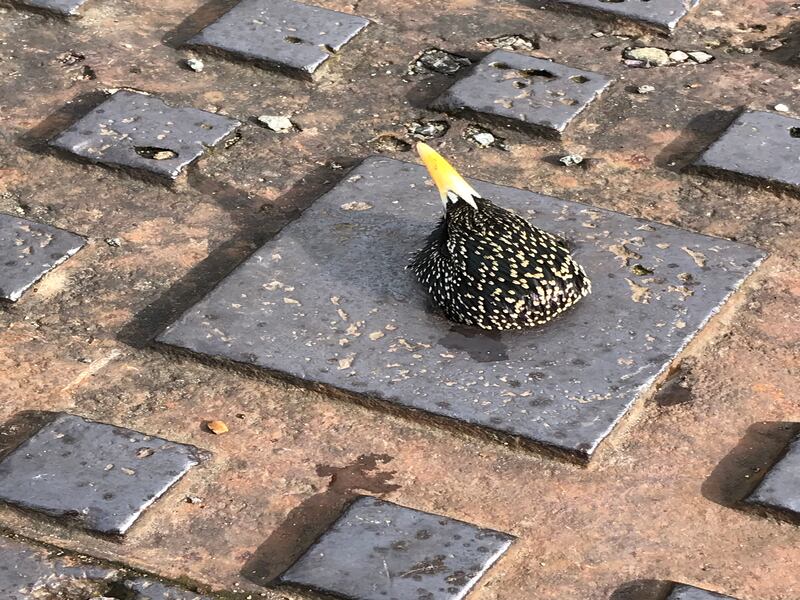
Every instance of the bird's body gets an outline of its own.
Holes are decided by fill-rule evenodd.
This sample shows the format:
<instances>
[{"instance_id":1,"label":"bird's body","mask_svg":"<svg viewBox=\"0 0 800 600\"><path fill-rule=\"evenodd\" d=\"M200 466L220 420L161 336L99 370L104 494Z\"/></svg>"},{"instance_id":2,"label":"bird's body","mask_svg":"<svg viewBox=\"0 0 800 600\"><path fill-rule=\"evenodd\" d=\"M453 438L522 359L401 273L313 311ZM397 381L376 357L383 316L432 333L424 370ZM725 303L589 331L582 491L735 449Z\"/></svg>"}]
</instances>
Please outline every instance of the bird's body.
<instances>
[{"instance_id":1,"label":"bird's body","mask_svg":"<svg viewBox=\"0 0 800 600\"><path fill-rule=\"evenodd\" d=\"M417 253L410 265L418 279L448 318L459 323L496 331L520 329L545 324L591 292L591 282L559 238L532 225L525 219L481 197L473 190L468 199L466 189L457 192L447 191L444 216L422 250Z\"/></svg>"}]
</instances>

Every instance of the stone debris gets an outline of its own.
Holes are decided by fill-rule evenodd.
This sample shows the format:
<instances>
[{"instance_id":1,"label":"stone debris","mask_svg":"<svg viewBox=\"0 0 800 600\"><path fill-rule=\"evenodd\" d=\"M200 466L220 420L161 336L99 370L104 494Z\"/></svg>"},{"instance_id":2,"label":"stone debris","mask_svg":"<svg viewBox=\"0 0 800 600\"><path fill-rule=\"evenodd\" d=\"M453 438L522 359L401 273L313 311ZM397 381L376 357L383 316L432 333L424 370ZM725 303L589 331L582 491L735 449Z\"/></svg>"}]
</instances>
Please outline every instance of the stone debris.
<instances>
[{"instance_id":1,"label":"stone debris","mask_svg":"<svg viewBox=\"0 0 800 600\"><path fill-rule=\"evenodd\" d=\"M636 90L638 94L645 95L654 92L656 88L654 86L645 84L646 85L638 86Z\"/></svg>"},{"instance_id":2,"label":"stone debris","mask_svg":"<svg viewBox=\"0 0 800 600\"><path fill-rule=\"evenodd\" d=\"M503 150L507 150L505 139L497 136L489 130L483 127L476 125L469 125L463 133L463 137L482 148L494 147Z\"/></svg>"},{"instance_id":3,"label":"stone debris","mask_svg":"<svg viewBox=\"0 0 800 600\"><path fill-rule=\"evenodd\" d=\"M580 155L576 154L569 154L559 158L559 162L565 166L570 167L580 165L584 162L584 158Z\"/></svg>"},{"instance_id":4,"label":"stone debris","mask_svg":"<svg viewBox=\"0 0 800 600\"><path fill-rule=\"evenodd\" d=\"M369 143L378 151L382 153L407 152L412 149L412 145L406 141L394 135L388 134L381 134L370 140Z\"/></svg>"},{"instance_id":5,"label":"stone debris","mask_svg":"<svg viewBox=\"0 0 800 600\"><path fill-rule=\"evenodd\" d=\"M623 61L627 66L637 68L644 68L668 66L673 66L681 64L704 64L714 60L714 56L705 52L699 51L686 52L681 50L664 49L656 47L628 47L623 50Z\"/></svg>"},{"instance_id":6,"label":"stone debris","mask_svg":"<svg viewBox=\"0 0 800 600\"><path fill-rule=\"evenodd\" d=\"M191 70L198 73L204 71L204 63L202 59L198 58L188 58L186 61L186 66Z\"/></svg>"},{"instance_id":7,"label":"stone debris","mask_svg":"<svg viewBox=\"0 0 800 600\"><path fill-rule=\"evenodd\" d=\"M486 38L478 42L482 45L498 49L502 49L512 51L525 51L529 52L540 48L538 40L519 34L513 34L511 35L502 35L490 38Z\"/></svg>"},{"instance_id":8,"label":"stone debris","mask_svg":"<svg viewBox=\"0 0 800 600\"><path fill-rule=\"evenodd\" d=\"M454 75L463 67L468 66L472 64L468 58L450 53L438 48L430 48L425 50L414 58L410 64L407 73L409 75L414 75L431 72L448 75Z\"/></svg>"},{"instance_id":9,"label":"stone debris","mask_svg":"<svg viewBox=\"0 0 800 600\"><path fill-rule=\"evenodd\" d=\"M421 140L427 140L441 137L446 134L450 126L448 122L444 120L430 120L418 122L414 121L405 124L406 130L411 137Z\"/></svg>"},{"instance_id":10,"label":"stone debris","mask_svg":"<svg viewBox=\"0 0 800 600\"><path fill-rule=\"evenodd\" d=\"M296 126L288 116L266 115L262 115L257 118L258 123L266 128L278 133L288 133L295 130Z\"/></svg>"}]
</instances>

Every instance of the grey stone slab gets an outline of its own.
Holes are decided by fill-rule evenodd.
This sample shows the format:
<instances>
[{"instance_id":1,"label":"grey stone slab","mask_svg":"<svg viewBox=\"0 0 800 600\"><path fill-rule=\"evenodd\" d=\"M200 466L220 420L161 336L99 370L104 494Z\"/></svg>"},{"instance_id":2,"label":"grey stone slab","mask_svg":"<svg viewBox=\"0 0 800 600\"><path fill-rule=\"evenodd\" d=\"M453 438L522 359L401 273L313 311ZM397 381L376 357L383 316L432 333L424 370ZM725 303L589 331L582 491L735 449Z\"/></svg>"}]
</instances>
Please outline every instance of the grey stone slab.
<instances>
[{"instance_id":1,"label":"grey stone slab","mask_svg":"<svg viewBox=\"0 0 800 600\"><path fill-rule=\"evenodd\" d=\"M18 300L24 292L55 267L73 255L85 245L86 241L83 237L58 228L5 214L0 214L0 271L0 299L13 302Z\"/></svg>"},{"instance_id":2,"label":"grey stone slab","mask_svg":"<svg viewBox=\"0 0 800 600\"><path fill-rule=\"evenodd\" d=\"M0 536L0 597L4 600L32 600L84 598L88 599L124 597L129 600L211 600L210 596L201 595L170 584L129 574L124 570L106 566L79 556L68 555L61 551L38 546L26 541ZM120 590L125 590L124 596L118 594Z\"/></svg>"},{"instance_id":3,"label":"grey stone slab","mask_svg":"<svg viewBox=\"0 0 800 600\"><path fill-rule=\"evenodd\" d=\"M687 15L692 8L698 4L700 0L558 0L554 0L559 3L588 10L600 15L605 15L617 18L629 19L654 28L670 32L676 28L680 20Z\"/></svg>"},{"instance_id":4,"label":"grey stone slab","mask_svg":"<svg viewBox=\"0 0 800 600\"><path fill-rule=\"evenodd\" d=\"M33 8L40 9L66 16L73 16L77 15L80 8L87 0L15 0L20 6L28 6Z\"/></svg>"},{"instance_id":5,"label":"grey stone slab","mask_svg":"<svg viewBox=\"0 0 800 600\"><path fill-rule=\"evenodd\" d=\"M673 588L671 592L666 600L736 600L735 598L723 595L698 588L683 584L676 584Z\"/></svg>"},{"instance_id":6,"label":"grey stone slab","mask_svg":"<svg viewBox=\"0 0 800 600\"><path fill-rule=\"evenodd\" d=\"M797 435L789 445L785 454L769 471L752 494L746 499L747 503L760 505L790 513L800 520L800 435Z\"/></svg>"},{"instance_id":7,"label":"grey stone slab","mask_svg":"<svg viewBox=\"0 0 800 600\"><path fill-rule=\"evenodd\" d=\"M482 59L467 76L459 80L434 101L432 108L451 113L473 115L531 130L544 135L559 136L576 117L587 108L598 95L610 85L610 79L600 74L576 69L546 60L503 50L495 50Z\"/></svg>"},{"instance_id":8,"label":"grey stone slab","mask_svg":"<svg viewBox=\"0 0 800 600\"><path fill-rule=\"evenodd\" d=\"M463 598L494 563L501 557L514 541L514 536L437 515L411 509L369 497L362 497L355 501L327 532L293 565L280 578L281 582L352 600L454 600Z\"/></svg>"},{"instance_id":9,"label":"grey stone slab","mask_svg":"<svg viewBox=\"0 0 800 600\"><path fill-rule=\"evenodd\" d=\"M180 444L127 429L90 421L74 415L62 414L27 440L0 462L0 501L41 512L51 516L74 518L88 529L107 534L124 534L146 508L162 495L193 466L199 464L205 453L193 446Z\"/></svg>"},{"instance_id":10,"label":"grey stone slab","mask_svg":"<svg viewBox=\"0 0 800 600\"><path fill-rule=\"evenodd\" d=\"M593 293L556 321L543 328L498 334L455 326L434 309L406 265L436 225L443 209L423 167L382 157L369 158L234 271L221 284L162 333L157 341L205 355L344 389L367 401L381 400L391 407L418 411L510 436L518 441L549 446L586 460L633 404L762 259L765 253L752 247L521 190L475 181L472 185L485 196L530 218L541 228L566 236L593 283Z\"/></svg>"},{"instance_id":11,"label":"grey stone slab","mask_svg":"<svg viewBox=\"0 0 800 600\"><path fill-rule=\"evenodd\" d=\"M711 145L694 164L700 168L732 173L741 176L800 190L800 119L768 112L747 110L743 112L718 140Z\"/></svg>"},{"instance_id":12,"label":"grey stone slab","mask_svg":"<svg viewBox=\"0 0 800 600\"><path fill-rule=\"evenodd\" d=\"M108 166L148 172L173 181L192 163L201 157L209 147L213 147L232 135L242 123L234 119L192 108L172 108L155 96L121 90L60 134L50 142L52 146L90 161Z\"/></svg>"},{"instance_id":13,"label":"grey stone slab","mask_svg":"<svg viewBox=\"0 0 800 600\"><path fill-rule=\"evenodd\" d=\"M360 16L338 12L289 0L242 0L239 4L188 41L186 45L212 48L273 68L309 77L369 24L368 20Z\"/></svg>"}]
</instances>

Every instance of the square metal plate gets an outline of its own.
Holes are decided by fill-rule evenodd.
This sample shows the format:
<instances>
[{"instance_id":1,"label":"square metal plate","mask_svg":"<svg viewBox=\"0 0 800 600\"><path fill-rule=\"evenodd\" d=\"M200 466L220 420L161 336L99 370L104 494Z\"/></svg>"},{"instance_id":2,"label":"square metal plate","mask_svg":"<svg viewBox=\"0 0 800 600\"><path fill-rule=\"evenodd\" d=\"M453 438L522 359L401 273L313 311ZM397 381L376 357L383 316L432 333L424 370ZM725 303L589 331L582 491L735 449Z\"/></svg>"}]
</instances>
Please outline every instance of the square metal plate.
<instances>
[{"instance_id":1,"label":"square metal plate","mask_svg":"<svg viewBox=\"0 0 800 600\"><path fill-rule=\"evenodd\" d=\"M695 167L718 172L723 172L795 189L800 189L800 119L768 112L747 110L743 112L718 140L711 145L695 163Z\"/></svg>"},{"instance_id":2,"label":"square metal plate","mask_svg":"<svg viewBox=\"0 0 800 600\"><path fill-rule=\"evenodd\" d=\"M13 302L18 300L26 290L59 264L63 262L80 250L86 243L85 239L78 235L64 230L5 214L0 214L0 271L0 299Z\"/></svg>"},{"instance_id":3,"label":"square metal plate","mask_svg":"<svg viewBox=\"0 0 800 600\"><path fill-rule=\"evenodd\" d=\"M186 45L212 48L273 68L309 77L369 24L368 20L360 16L338 12L289 0L242 0L239 4L188 41Z\"/></svg>"},{"instance_id":4,"label":"square metal plate","mask_svg":"<svg viewBox=\"0 0 800 600\"><path fill-rule=\"evenodd\" d=\"M576 69L546 60L503 50L495 50L482 59L467 76L457 82L434 101L431 107L448 113L474 115L531 130L544 135L559 136L576 117L587 108L594 99L610 85L610 79L600 74Z\"/></svg>"},{"instance_id":5,"label":"square metal plate","mask_svg":"<svg viewBox=\"0 0 800 600\"><path fill-rule=\"evenodd\" d=\"M790 513L800 520L800 434L790 443L784 456L771 468L755 490L745 501L750 504L755 504Z\"/></svg>"},{"instance_id":6,"label":"square metal plate","mask_svg":"<svg viewBox=\"0 0 800 600\"><path fill-rule=\"evenodd\" d=\"M593 282L593 293L549 326L521 332L494 334L453 325L436 311L406 265L435 226L443 210L437 193L426 185L428 177L424 167L382 157L369 158L235 270L221 284L162 333L157 341L197 353L344 389L368 400L378 399L395 408L420 411L524 442L549 446L586 460L619 420L763 258L765 253L752 247L526 191L477 181L472 184L486 197L529 218L539 227L566 237Z\"/></svg>"},{"instance_id":7,"label":"square metal plate","mask_svg":"<svg viewBox=\"0 0 800 600\"><path fill-rule=\"evenodd\" d=\"M78 14L80 7L88 0L12 0L22 6L28 6L33 8L40 9L66 16L74 16Z\"/></svg>"},{"instance_id":8,"label":"square metal plate","mask_svg":"<svg viewBox=\"0 0 800 600\"><path fill-rule=\"evenodd\" d=\"M457 600L465 597L483 575L505 552L514 540L512 536L441 516L411 509L369 497L361 497L353 503L325 534L291 567L280 578L280 582L307 588L350 600L389 600L394 599Z\"/></svg>"},{"instance_id":9,"label":"square metal plate","mask_svg":"<svg viewBox=\"0 0 800 600\"><path fill-rule=\"evenodd\" d=\"M194 446L175 443L127 429L90 421L74 415L61 414L13 451L0 462L0 501L53 516L74 518L87 529L106 534L124 534L140 514L205 457L205 453Z\"/></svg>"},{"instance_id":10,"label":"square metal plate","mask_svg":"<svg viewBox=\"0 0 800 600\"><path fill-rule=\"evenodd\" d=\"M632 20L648 26L668 32L672 32L693 7L698 4L700 0L559 0L554 0L559 3L585 9L597 14Z\"/></svg>"},{"instance_id":11,"label":"square metal plate","mask_svg":"<svg viewBox=\"0 0 800 600\"><path fill-rule=\"evenodd\" d=\"M233 134L242 123L234 119L192 108L173 108L154 96L122 90L114 93L111 97L52 140L52 146L93 162L115 167L146 171L165 179L174 180L192 163L201 157L209 147L215 146Z\"/></svg>"}]
</instances>

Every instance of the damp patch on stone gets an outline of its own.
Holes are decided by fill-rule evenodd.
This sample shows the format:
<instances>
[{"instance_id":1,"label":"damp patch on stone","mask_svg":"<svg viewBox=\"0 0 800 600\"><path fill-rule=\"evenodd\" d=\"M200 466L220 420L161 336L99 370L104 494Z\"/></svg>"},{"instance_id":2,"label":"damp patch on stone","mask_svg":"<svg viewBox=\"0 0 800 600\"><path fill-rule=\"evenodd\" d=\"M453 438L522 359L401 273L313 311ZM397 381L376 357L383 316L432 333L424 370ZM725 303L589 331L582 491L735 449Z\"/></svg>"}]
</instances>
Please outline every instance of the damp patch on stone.
<instances>
[{"instance_id":1,"label":"damp patch on stone","mask_svg":"<svg viewBox=\"0 0 800 600\"><path fill-rule=\"evenodd\" d=\"M217 50L260 65L309 78L369 24L369 19L289 0L243 0L223 16L190 39L186 45L190 47Z\"/></svg>"},{"instance_id":2,"label":"damp patch on stone","mask_svg":"<svg viewBox=\"0 0 800 600\"><path fill-rule=\"evenodd\" d=\"M611 80L603 75L576 69L546 60L503 50L496 50L487 55L468 75L458 81L433 102L432 108L456 115L475 116L552 137L559 137L566 129L610 84Z\"/></svg>"},{"instance_id":3,"label":"damp patch on stone","mask_svg":"<svg viewBox=\"0 0 800 600\"><path fill-rule=\"evenodd\" d=\"M86 243L85 238L67 231L21 218L5 214L0 214L0 300L14 302L20 299L23 293L50 271L80 250Z\"/></svg>"},{"instance_id":4,"label":"damp patch on stone","mask_svg":"<svg viewBox=\"0 0 800 600\"><path fill-rule=\"evenodd\" d=\"M745 501L748 504L760 506L775 510L790 515L800 522L800 433L790 443L781 459L770 469L754 491Z\"/></svg>"},{"instance_id":5,"label":"damp patch on stone","mask_svg":"<svg viewBox=\"0 0 800 600\"><path fill-rule=\"evenodd\" d=\"M121 89L50 142L53 147L94 163L146 173L171 181L177 179L189 165L196 161L209 149L230 138L242 124L238 120L192 108L172 108L157 97Z\"/></svg>"},{"instance_id":6,"label":"damp patch on stone","mask_svg":"<svg viewBox=\"0 0 800 600\"><path fill-rule=\"evenodd\" d=\"M105 534L124 534L145 510L208 454L195 447L146 435L132 430L87 420L73 415L61 414L0 461L0 501L51 516L74 519L86 529Z\"/></svg>"},{"instance_id":7,"label":"damp patch on stone","mask_svg":"<svg viewBox=\"0 0 800 600\"><path fill-rule=\"evenodd\" d=\"M736 600L735 598L706 590L683 584L675 584L666 600Z\"/></svg>"},{"instance_id":8,"label":"damp patch on stone","mask_svg":"<svg viewBox=\"0 0 800 600\"><path fill-rule=\"evenodd\" d=\"M791 189L795 191L800 190L800 119L769 112L746 110L735 121L701 156L694 164L697 168L714 173L733 175L760 183L770 184Z\"/></svg>"},{"instance_id":9,"label":"damp patch on stone","mask_svg":"<svg viewBox=\"0 0 800 600\"><path fill-rule=\"evenodd\" d=\"M249 258L157 338L159 342L199 354L345 390L369 405L378 399L390 407L439 418L530 446L554 448L579 460L587 460L622 417L764 257L764 253L752 247L526 191L477 181L472 183L480 193L532 220L537 226L565 237L593 282L593 293L557 320L541 329L499 334L455 326L431 307L427 296L406 266L436 225L443 209L424 167L383 157L370 157Z\"/></svg>"},{"instance_id":10,"label":"damp patch on stone","mask_svg":"<svg viewBox=\"0 0 800 600\"><path fill-rule=\"evenodd\" d=\"M569 7L587 10L594 15L634 21L643 25L670 33L676 28L681 20L698 4L700 0L659 0L655 1L641 0L552 0L559 4Z\"/></svg>"},{"instance_id":11,"label":"damp patch on stone","mask_svg":"<svg viewBox=\"0 0 800 600\"><path fill-rule=\"evenodd\" d=\"M388 598L424 598L428 600L453 600L464 598L479 580L515 541L513 536L434 514L419 511L369 497L358 498L318 541L279 578L280 583L300 587L351 600L384 600Z\"/></svg>"},{"instance_id":12,"label":"damp patch on stone","mask_svg":"<svg viewBox=\"0 0 800 600\"><path fill-rule=\"evenodd\" d=\"M67 16L77 16L82 6L88 0L13 0L17 5L47 11L58 15Z\"/></svg>"}]
</instances>

